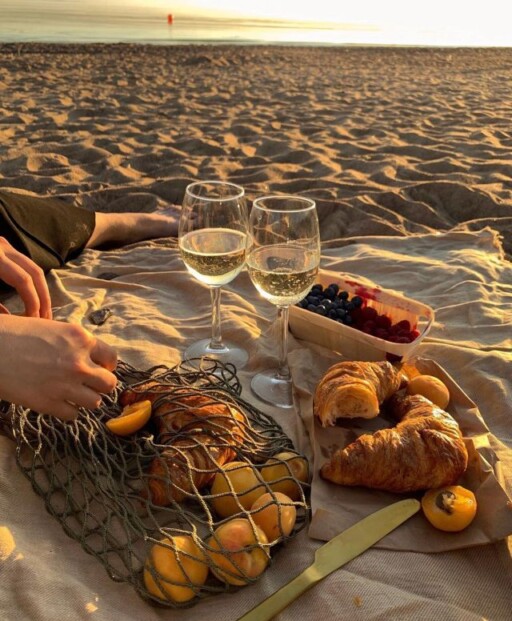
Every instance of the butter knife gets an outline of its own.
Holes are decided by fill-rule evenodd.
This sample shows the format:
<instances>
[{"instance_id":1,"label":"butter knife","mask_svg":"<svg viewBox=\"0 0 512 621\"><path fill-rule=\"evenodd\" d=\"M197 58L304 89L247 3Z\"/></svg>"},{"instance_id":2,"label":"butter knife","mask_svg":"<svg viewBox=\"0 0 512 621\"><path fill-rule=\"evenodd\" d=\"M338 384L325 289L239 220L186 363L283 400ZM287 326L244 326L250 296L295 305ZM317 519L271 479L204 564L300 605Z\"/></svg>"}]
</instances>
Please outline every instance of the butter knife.
<instances>
[{"instance_id":1,"label":"butter knife","mask_svg":"<svg viewBox=\"0 0 512 621\"><path fill-rule=\"evenodd\" d=\"M348 562L369 548L420 510L420 502L414 499L406 499L388 506L369 515L336 536L316 550L314 562L301 573L265 600L241 617L238 621L266 621L274 617L304 592L319 582L328 575Z\"/></svg>"}]
</instances>

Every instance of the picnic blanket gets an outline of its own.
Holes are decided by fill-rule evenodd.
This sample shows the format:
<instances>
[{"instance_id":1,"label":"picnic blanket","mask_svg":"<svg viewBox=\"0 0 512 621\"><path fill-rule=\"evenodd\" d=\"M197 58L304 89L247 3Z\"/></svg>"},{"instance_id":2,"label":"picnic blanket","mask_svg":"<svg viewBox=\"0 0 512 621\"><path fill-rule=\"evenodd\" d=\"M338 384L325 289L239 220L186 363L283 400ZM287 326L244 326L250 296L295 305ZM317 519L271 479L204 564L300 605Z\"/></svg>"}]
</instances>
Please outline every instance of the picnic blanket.
<instances>
[{"instance_id":1,"label":"picnic blanket","mask_svg":"<svg viewBox=\"0 0 512 621\"><path fill-rule=\"evenodd\" d=\"M418 351L422 357L436 361L476 404L489 430L489 445L501 463L503 490L512 498L512 329L512 264L505 259L498 233L488 228L474 232L463 230L405 237L363 237L325 242L323 247L322 268L363 277L432 306L436 312L435 324ZM45 511L43 502L16 465L14 442L0 436L0 618L9 621L143 620L178 619L193 621L206 618L230 621L238 618L309 565L320 542L303 530L274 556L271 566L256 584L208 598L187 609L173 610L148 606L128 584L111 581L99 562L65 534L58 522ZM180 259L175 240L165 239L138 243L118 250L102 251L88 250L66 267L48 275L56 319L80 323L118 349L121 360L144 370L156 364L175 366L187 344L210 333L210 297L208 289L191 278ZM434 553L379 547L372 548L321 582L280 614L278 619L423 620L438 618L469 621L485 618L496 621L512 618L512 560L507 538L495 542ZM244 344L250 353L249 363L239 374L245 398L278 421L299 450L312 457L312 442L308 433L307 414L300 409L280 410L258 401L249 390L250 377L258 370L277 361L275 308L258 296L245 271L222 291L223 335ZM324 365L333 353L290 336L290 364L295 375L305 363ZM103 325L95 326L88 319L90 312L108 307L113 313ZM13 313L21 310L20 301L13 295L5 302Z\"/></svg>"}]
</instances>

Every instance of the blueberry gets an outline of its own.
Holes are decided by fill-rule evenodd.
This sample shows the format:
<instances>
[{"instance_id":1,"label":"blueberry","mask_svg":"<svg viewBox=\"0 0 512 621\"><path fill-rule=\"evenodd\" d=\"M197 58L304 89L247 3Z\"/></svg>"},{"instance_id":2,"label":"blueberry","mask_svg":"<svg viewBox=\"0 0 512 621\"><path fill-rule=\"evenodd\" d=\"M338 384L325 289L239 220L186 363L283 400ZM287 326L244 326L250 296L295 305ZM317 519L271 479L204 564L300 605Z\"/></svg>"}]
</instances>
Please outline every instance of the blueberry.
<instances>
[{"instance_id":1,"label":"blueberry","mask_svg":"<svg viewBox=\"0 0 512 621\"><path fill-rule=\"evenodd\" d=\"M326 307L322 305L320 305L316 307L315 312L320 315L325 316L327 311Z\"/></svg>"},{"instance_id":2,"label":"blueberry","mask_svg":"<svg viewBox=\"0 0 512 621\"><path fill-rule=\"evenodd\" d=\"M323 290L323 286L320 284L316 284L312 286L311 291L322 292Z\"/></svg>"},{"instance_id":3,"label":"blueberry","mask_svg":"<svg viewBox=\"0 0 512 621\"><path fill-rule=\"evenodd\" d=\"M336 308L336 313L337 317L342 318L346 316L347 314L346 310L342 308L338 308L337 310Z\"/></svg>"},{"instance_id":4,"label":"blueberry","mask_svg":"<svg viewBox=\"0 0 512 621\"><path fill-rule=\"evenodd\" d=\"M307 310L314 312L316 311L317 307L316 305L310 304L307 306Z\"/></svg>"},{"instance_id":5,"label":"blueberry","mask_svg":"<svg viewBox=\"0 0 512 621\"><path fill-rule=\"evenodd\" d=\"M345 325L350 325L353 323L353 319L352 318L348 313L342 320Z\"/></svg>"},{"instance_id":6,"label":"blueberry","mask_svg":"<svg viewBox=\"0 0 512 621\"><path fill-rule=\"evenodd\" d=\"M336 298L336 292L333 288L329 287L327 287L324 291L324 296L332 300L335 296Z\"/></svg>"},{"instance_id":7,"label":"blueberry","mask_svg":"<svg viewBox=\"0 0 512 621\"><path fill-rule=\"evenodd\" d=\"M311 304L319 305L317 304L320 302L320 298L316 296L312 295L308 295L306 299Z\"/></svg>"},{"instance_id":8,"label":"blueberry","mask_svg":"<svg viewBox=\"0 0 512 621\"><path fill-rule=\"evenodd\" d=\"M351 300L351 301L355 308L360 308L363 303L363 299L359 296L354 296Z\"/></svg>"},{"instance_id":9,"label":"blueberry","mask_svg":"<svg viewBox=\"0 0 512 621\"><path fill-rule=\"evenodd\" d=\"M332 283L328 285L328 288L332 289L336 292L334 293L337 294L339 290L339 285L335 283Z\"/></svg>"},{"instance_id":10,"label":"blueberry","mask_svg":"<svg viewBox=\"0 0 512 621\"><path fill-rule=\"evenodd\" d=\"M336 310L332 309L331 308L328 312L328 314L329 318L334 319L338 318L337 317L337 313Z\"/></svg>"},{"instance_id":11,"label":"blueberry","mask_svg":"<svg viewBox=\"0 0 512 621\"><path fill-rule=\"evenodd\" d=\"M342 300L347 300L349 296L348 292L346 291L341 291L338 295L338 297Z\"/></svg>"},{"instance_id":12,"label":"blueberry","mask_svg":"<svg viewBox=\"0 0 512 621\"><path fill-rule=\"evenodd\" d=\"M352 301L350 301L345 304L345 309L348 311L354 310L356 308Z\"/></svg>"}]
</instances>

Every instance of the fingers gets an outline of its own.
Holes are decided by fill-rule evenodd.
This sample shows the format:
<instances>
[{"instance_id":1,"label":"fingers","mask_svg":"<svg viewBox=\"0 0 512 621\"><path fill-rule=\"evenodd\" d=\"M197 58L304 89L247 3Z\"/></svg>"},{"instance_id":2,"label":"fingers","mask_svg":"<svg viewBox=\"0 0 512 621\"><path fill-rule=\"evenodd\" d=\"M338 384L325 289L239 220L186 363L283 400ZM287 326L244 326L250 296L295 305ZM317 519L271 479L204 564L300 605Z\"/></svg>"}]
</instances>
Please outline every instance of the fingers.
<instances>
[{"instance_id":1,"label":"fingers","mask_svg":"<svg viewBox=\"0 0 512 621\"><path fill-rule=\"evenodd\" d=\"M0 279L17 291L25 305L25 314L30 317L40 317L49 319L52 317L50 296L43 270L30 259L13 248L4 238L0 238Z\"/></svg>"},{"instance_id":2,"label":"fingers","mask_svg":"<svg viewBox=\"0 0 512 621\"><path fill-rule=\"evenodd\" d=\"M42 414L45 414L53 416L65 421L71 421L76 419L78 415L79 411L78 407L74 404L64 401L53 403L50 407L44 408L40 410Z\"/></svg>"},{"instance_id":3,"label":"fingers","mask_svg":"<svg viewBox=\"0 0 512 621\"><path fill-rule=\"evenodd\" d=\"M36 291L39 299L39 315L41 318L50 319L52 318L52 308L49 290L44 271L27 257L20 254L18 258L18 263L23 270L24 268L32 279Z\"/></svg>"},{"instance_id":4,"label":"fingers","mask_svg":"<svg viewBox=\"0 0 512 621\"><path fill-rule=\"evenodd\" d=\"M98 394L107 394L113 391L117 383L117 378L113 373L101 367L93 367L84 380L84 385L96 392Z\"/></svg>"},{"instance_id":5,"label":"fingers","mask_svg":"<svg viewBox=\"0 0 512 621\"><path fill-rule=\"evenodd\" d=\"M95 342L90 352L90 357L93 362L102 367L110 371L114 371L117 365L117 352L110 346L100 339L95 339Z\"/></svg>"}]
</instances>

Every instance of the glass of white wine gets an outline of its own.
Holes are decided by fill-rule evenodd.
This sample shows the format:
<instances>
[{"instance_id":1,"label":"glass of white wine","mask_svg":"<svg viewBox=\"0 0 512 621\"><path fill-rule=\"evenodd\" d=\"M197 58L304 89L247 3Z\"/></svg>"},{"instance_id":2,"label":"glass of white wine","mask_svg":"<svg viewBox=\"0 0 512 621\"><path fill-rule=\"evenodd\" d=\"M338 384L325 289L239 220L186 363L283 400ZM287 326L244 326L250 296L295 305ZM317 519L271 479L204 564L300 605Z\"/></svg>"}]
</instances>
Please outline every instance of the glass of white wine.
<instances>
[{"instance_id":1,"label":"glass of white wine","mask_svg":"<svg viewBox=\"0 0 512 621\"><path fill-rule=\"evenodd\" d=\"M307 197L270 195L254 199L250 215L250 245L247 258L247 265L249 276L260 294L277 307L280 336L278 368L267 370L254 376L251 383L252 390L262 400L284 408L293 407L291 374L287 362L288 314L289 306L304 298L314 282L317 275L320 261L320 241L319 226L315 202Z\"/></svg>"},{"instance_id":2,"label":"glass of white wine","mask_svg":"<svg viewBox=\"0 0 512 621\"><path fill-rule=\"evenodd\" d=\"M199 181L188 185L185 192L179 224L178 240L180 254L188 270L198 281L210 286L212 305L211 338L202 339L188 347L184 353L186 359L209 357L225 363L232 363L239 369L247 362L248 356L246 350L236 344L223 341L221 333L221 313L220 309L221 287L234 279L244 267L248 242L248 216L244 189L240 186L222 181Z\"/></svg>"}]
</instances>

